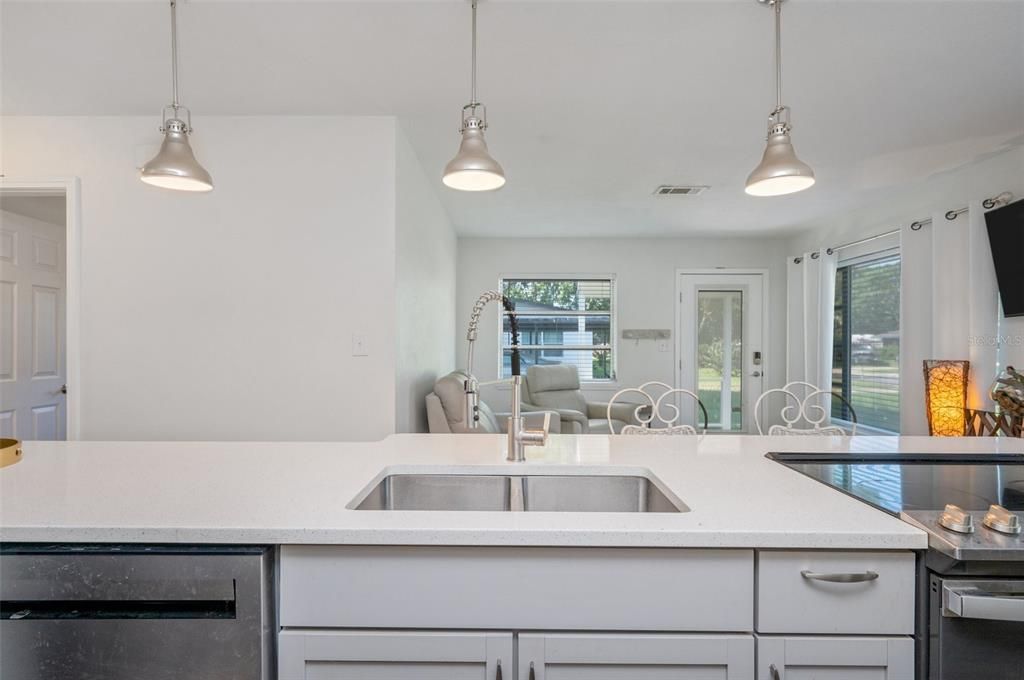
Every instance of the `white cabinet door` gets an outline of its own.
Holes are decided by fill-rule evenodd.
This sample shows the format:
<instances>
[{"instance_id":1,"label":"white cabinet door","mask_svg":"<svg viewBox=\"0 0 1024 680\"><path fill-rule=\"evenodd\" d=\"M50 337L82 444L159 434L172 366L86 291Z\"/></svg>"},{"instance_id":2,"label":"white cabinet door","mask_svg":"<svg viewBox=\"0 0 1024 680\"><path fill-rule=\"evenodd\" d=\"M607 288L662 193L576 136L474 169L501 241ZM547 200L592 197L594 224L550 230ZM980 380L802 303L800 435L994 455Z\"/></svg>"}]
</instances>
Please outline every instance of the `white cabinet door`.
<instances>
[{"instance_id":1,"label":"white cabinet door","mask_svg":"<svg viewBox=\"0 0 1024 680\"><path fill-rule=\"evenodd\" d=\"M511 679L513 671L513 637L511 633L415 632L302 630L283 630L279 637L278 662L278 680L496 680Z\"/></svg>"},{"instance_id":2,"label":"white cabinet door","mask_svg":"<svg viewBox=\"0 0 1024 680\"><path fill-rule=\"evenodd\" d=\"M518 680L749 680L754 675L754 638L748 635L661 635L628 634L624 635L520 634L519 640Z\"/></svg>"},{"instance_id":3,"label":"white cabinet door","mask_svg":"<svg viewBox=\"0 0 1024 680\"><path fill-rule=\"evenodd\" d=\"M870 638L844 637L769 637L759 636L757 640L758 652L758 680L914 680L914 643L911 637Z\"/></svg>"}]
</instances>

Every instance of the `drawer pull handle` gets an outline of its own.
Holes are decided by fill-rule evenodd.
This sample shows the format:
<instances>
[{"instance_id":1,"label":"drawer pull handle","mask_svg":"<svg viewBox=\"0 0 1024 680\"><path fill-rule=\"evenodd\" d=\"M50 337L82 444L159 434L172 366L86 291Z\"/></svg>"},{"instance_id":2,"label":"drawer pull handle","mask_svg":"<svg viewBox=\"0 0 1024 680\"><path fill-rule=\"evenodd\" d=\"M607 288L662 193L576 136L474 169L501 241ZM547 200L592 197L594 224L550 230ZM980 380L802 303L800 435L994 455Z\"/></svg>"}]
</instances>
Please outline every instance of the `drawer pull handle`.
<instances>
[{"instance_id":1,"label":"drawer pull handle","mask_svg":"<svg viewBox=\"0 0 1024 680\"><path fill-rule=\"evenodd\" d=\"M780 680L780 675L775 665L771 664L769 667L770 680Z\"/></svg>"},{"instance_id":2,"label":"drawer pull handle","mask_svg":"<svg viewBox=\"0 0 1024 680\"><path fill-rule=\"evenodd\" d=\"M879 574L873 571L869 571L854 573L819 573L806 570L801 570L801 575L804 579L837 583L861 583L875 580L879 578Z\"/></svg>"}]
</instances>

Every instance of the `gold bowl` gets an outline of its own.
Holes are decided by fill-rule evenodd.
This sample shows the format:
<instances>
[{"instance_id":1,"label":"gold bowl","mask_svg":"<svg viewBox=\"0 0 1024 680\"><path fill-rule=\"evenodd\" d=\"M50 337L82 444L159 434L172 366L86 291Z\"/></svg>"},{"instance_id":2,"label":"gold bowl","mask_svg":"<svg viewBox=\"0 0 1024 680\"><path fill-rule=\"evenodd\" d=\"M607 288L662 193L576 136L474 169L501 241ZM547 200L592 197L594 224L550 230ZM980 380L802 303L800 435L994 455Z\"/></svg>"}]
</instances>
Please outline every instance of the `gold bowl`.
<instances>
[{"instance_id":1,"label":"gold bowl","mask_svg":"<svg viewBox=\"0 0 1024 680\"><path fill-rule=\"evenodd\" d=\"M2 438L0 441L0 467L11 465L21 460L22 456L21 442L15 439Z\"/></svg>"}]
</instances>

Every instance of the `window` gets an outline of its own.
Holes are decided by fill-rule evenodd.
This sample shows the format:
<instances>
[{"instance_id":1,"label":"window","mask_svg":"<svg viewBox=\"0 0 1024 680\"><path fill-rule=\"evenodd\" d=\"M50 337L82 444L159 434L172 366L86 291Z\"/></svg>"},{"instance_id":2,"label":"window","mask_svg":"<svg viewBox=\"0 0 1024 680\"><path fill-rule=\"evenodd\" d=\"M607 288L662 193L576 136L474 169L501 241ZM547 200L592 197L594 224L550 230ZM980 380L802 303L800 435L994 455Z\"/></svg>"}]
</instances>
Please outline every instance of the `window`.
<instances>
[{"instance_id":1,"label":"window","mask_svg":"<svg viewBox=\"0 0 1024 680\"><path fill-rule=\"evenodd\" d=\"M836 277L833 366L832 386L834 391L841 394L853 405L859 424L892 432L899 432L899 377L900 259L899 254L888 254L854 262L838 268ZM850 420L849 409L838 400L833 400L832 417L843 420Z\"/></svg>"},{"instance_id":2,"label":"window","mask_svg":"<svg viewBox=\"0 0 1024 680\"><path fill-rule=\"evenodd\" d=\"M582 381L613 380L615 376L614 313L614 282L610 279L515 278L501 280L501 291L514 302L519 321L520 349L523 371L534 365L572 364L576 366ZM511 336L508 315L503 317L502 350L502 378L511 376Z\"/></svg>"}]
</instances>

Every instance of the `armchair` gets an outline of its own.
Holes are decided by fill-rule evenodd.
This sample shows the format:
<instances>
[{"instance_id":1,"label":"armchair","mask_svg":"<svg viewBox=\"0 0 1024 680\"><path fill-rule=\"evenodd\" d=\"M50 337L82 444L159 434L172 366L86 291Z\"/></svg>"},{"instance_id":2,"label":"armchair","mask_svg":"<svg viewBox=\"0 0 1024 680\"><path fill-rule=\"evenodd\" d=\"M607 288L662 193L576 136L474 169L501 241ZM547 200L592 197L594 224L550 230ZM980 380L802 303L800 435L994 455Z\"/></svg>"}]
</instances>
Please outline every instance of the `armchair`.
<instances>
[{"instance_id":1,"label":"armchair","mask_svg":"<svg viewBox=\"0 0 1024 680\"><path fill-rule=\"evenodd\" d=\"M463 384L467 375L460 371L454 371L438 379L435 383L434 390L425 397L429 433L506 433L508 425L509 413L494 413L484 402L480 401L480 426L476 429L470 429L465 422L465 398ZM541 428L546 410L542 410L523 414L530 428ZM552 413L549 428L549 434L557 434L561 432L561 423L557 413Z\"/></svg>"},{"instance_id":2,"label":"armchair","mask_svg":"<svg viewBox=\"0 0 1024 680\"><path fill-rule=\"evenodd\" d=\"M635 417L636 404L620 403L611 405L611 423L608 419L609 404L605 402L588 402L582 392L576 367L567 364L544 366L530 366L523 381L523 412L549 410L561 417L563 432L571 434L610 434L610 425L616 432L628 424L639 424Z\"/></svg>"}]
</instances>

